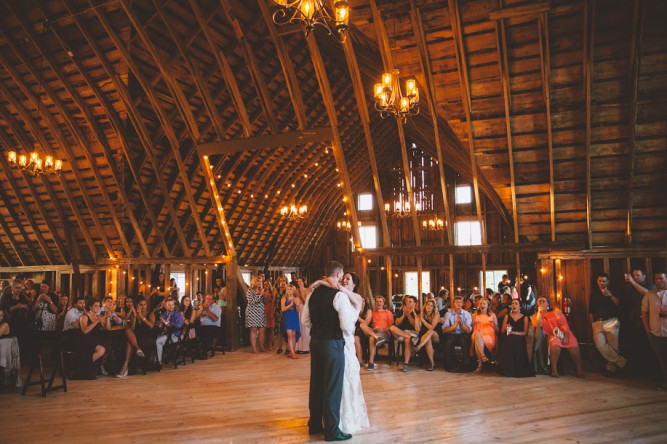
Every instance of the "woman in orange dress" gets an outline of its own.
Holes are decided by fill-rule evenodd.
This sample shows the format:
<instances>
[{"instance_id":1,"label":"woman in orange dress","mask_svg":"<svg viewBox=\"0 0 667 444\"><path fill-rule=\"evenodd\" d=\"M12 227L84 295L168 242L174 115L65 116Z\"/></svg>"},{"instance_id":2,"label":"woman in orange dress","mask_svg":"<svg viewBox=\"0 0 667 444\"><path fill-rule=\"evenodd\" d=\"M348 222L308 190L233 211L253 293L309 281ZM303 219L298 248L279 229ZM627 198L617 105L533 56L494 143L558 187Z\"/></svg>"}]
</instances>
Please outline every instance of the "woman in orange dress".
<instances>
[{"instance_id":1,"label":"woman in orange dress","mask_svg":"<svg viewBox=\"0 0 667 444\"><path fill-rule=\"evenodd\" d=\"M484 298L480 303L478 308L472 319L473 326L472 339L472 345L478 360L478 366L474 373L481 373L483 363L488 362L489 358L485 352L485 347L491 355L495 355L497 344L496 333L498 329L498 322L495 314L489 310L489 302Z\"/></svg>"},{"instance_id":2,"label":"woman in orange dress","mask_svg":"<svg viewBox=\"0 0 667 444\"><path fill-rule=\"evenodd\" d=\"M549 355L552 377L559 377L557 369L557 363L562 349L567 349L575 364L578 377L583 378L583 373L581 367L580 351L577 339L570 329L566 317L558 310L550 309L548 300L544 297L540 297L537 301L538 312L535 314L537 326L541 326L542 330L547 337L549 348Z\"/></svg>"}]
</instances>

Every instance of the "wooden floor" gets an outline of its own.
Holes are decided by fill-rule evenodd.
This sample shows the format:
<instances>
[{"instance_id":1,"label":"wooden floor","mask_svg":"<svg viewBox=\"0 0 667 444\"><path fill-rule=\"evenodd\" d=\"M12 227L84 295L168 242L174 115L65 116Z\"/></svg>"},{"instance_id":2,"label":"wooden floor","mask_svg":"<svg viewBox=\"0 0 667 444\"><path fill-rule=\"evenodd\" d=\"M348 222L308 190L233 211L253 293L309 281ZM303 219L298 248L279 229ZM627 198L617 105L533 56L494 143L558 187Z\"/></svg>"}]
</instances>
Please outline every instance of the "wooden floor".
<instances>
[{"instance_id":1,"label":"wooden floor","mask_svg":"<svg viewBox=\"0 0 667 444\"><path fill-rule=\"evenodd\" d=\"M185 442L284 443L318 441L307 434L309 357L303 354L297 362L274 354L253 355L245 349L183 367L120 380L104 376L95 381L70 381L69 393L51 392L43 400L37 387L30 387L25 397L11 392L0 394L0 443L52 442L85 443ZM545 376L523 379L510 379L491 374L452 374L439 369L434 372L413 368L407 375L381 361L375 372L362 371L361 377L369 412L371 428L354 436L352 443L497 442L662 442L667 442L667 393L657 391L654 384L644 381L605 378L589 373L584 381L569 375L558 379Z\"/></svg>"}]
</instances>

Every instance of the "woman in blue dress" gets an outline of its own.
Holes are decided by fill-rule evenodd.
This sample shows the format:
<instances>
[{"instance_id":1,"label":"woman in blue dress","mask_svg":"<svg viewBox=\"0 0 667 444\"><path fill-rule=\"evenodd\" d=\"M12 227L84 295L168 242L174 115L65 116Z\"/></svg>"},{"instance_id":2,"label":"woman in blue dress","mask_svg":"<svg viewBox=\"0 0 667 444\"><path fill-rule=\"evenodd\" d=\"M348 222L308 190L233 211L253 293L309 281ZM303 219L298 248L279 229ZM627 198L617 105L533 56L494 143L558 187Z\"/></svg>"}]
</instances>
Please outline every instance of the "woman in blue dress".
<instances>
[{"instance_id":1,"label":"woman in blue dress","mask_svg":"<svg viewBox=\"0 0 667 444\"><path fill-rule=\"evenodd\" d=\"M281 300L281 308L283 316L282 323L282 333L284 338L288 345L289 354L286 351L286 356L293 359L298 359L295 352L295 345L300 337L300 322L299 315L297 311L297 305L300 301L300 299L294 295L296 288L290 284L286 286L286 294Z\"/></svg>"}]
</instances>

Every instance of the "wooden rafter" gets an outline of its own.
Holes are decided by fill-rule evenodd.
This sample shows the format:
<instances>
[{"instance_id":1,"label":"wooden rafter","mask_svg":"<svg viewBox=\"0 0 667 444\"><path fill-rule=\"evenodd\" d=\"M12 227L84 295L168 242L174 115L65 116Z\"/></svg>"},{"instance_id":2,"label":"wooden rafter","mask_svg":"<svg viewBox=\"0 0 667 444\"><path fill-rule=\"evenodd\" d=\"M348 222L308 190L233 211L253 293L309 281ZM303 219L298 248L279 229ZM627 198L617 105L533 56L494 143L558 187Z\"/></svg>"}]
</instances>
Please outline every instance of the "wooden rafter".
<instances>
[{"instance_id":1,"label":"wooden rafter","mask_svg":"<svg viewBox=\"0 0 667 444\"><path fill-rule=\"evenodd\" d=\"M468 67L461 19L458 4L458 0L448 0L448 11L456 48L456 55L460 86L464 111L466 117L468 133L468 141L470 161L472 173L473 189L475 201L477 216L482 233L482 242L486 244L486 228L482 217L477 168L475 154L475 140L472 117L472 101L470 89L470 82L468 76Z\"/></svg>"},{"instance_id":2,"label":"wooden rafter","mask_svg":"<svg viewBox=\"0 0 667 444\"><path fill-rule=\"evenodd\" d=\"M218 142L211 142L198 145L197 150L204 155L226 154L241 151L256 151L268 148L290 145L303 145L311 143L331 141L332 135L332 131L330 127L317 128L280 133L269 135L263 135L245 138L226 140Z\"/></svg>"}]
</instances>

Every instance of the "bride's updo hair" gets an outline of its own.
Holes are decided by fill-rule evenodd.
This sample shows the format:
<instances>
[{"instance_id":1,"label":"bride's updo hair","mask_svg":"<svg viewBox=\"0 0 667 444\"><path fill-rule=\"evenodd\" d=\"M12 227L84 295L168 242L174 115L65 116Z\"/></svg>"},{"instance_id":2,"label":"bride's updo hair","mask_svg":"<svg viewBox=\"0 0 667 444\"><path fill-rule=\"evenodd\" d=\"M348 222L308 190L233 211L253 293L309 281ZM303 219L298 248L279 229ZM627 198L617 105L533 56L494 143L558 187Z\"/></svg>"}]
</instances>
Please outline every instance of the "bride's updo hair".
<instances>
[{"instance_id":1,"label":"bride's updo hair","mask_svg":"<svg viewBox=\"0 0 667 444\"><path fill-rule=\"evenodd\" d=\"M351 277L354 284L354 287L353 292L357 292L360 283L360 279L359 277L356 273L352 272L347 272Z\"/></svg>"}]
</instances>

